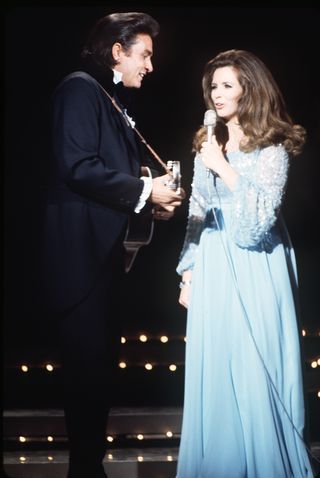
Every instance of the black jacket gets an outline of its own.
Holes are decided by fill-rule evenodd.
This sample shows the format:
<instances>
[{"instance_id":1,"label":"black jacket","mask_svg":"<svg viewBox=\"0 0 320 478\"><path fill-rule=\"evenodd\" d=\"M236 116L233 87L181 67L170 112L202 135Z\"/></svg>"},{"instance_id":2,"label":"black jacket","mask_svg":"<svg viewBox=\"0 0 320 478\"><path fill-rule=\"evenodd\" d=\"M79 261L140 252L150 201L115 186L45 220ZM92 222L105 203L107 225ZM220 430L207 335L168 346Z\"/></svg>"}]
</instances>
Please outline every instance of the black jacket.
<instances>
[{"instance_id":1,"label":"black jacket","mask_svg":"<svg viewBox=\"0 0 320 478\"><path fill-rule=\"evenodd\" d=\"M128 215L133 212L143 188L143 181L139 178L141 165L143 160L141 148L133 131L102 90L93 75L83 71L75 72L64 78L55 91L53 97L53 178L49 188L45 220L44 260L46 299L50 307L60 311L68 309L80 301L89 291L102 268L115 253L121 249L127 226ZM104 74L103 87L119 101L112 80Z\"/></svg>"}]
</instances>

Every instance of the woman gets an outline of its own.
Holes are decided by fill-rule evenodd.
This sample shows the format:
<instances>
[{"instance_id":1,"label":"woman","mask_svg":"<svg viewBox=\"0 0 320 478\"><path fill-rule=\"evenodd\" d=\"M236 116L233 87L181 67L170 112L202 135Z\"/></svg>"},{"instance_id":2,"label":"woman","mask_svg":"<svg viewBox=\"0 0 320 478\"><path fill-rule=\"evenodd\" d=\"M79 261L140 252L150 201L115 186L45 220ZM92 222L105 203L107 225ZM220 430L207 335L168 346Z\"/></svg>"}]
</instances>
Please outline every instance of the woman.
<instances>
[{"instance_id":1,"label":"woman","mask_svg":"<svg viewBox=\"0 0 320 478\"><path fill-rule=\"evenodd\" d=\"M202 83L206 107L218 115L213 136L206 141L207 129L203 126L194 137L195 162L187 230L177 271L182 277L179 302L188 309L184 414L178 463L177 478L300 478L313 476L303 435L304 423L304 401L299 339L300 335L296 317L297 279L294 255L280 211L287 180L289 156L300 153L305 140L305 129L294 124L286 111L283 98L271 74L263 63L252 53L240 50L230 50L219 54L206 65Z\"/></svg>"}]
</instances>

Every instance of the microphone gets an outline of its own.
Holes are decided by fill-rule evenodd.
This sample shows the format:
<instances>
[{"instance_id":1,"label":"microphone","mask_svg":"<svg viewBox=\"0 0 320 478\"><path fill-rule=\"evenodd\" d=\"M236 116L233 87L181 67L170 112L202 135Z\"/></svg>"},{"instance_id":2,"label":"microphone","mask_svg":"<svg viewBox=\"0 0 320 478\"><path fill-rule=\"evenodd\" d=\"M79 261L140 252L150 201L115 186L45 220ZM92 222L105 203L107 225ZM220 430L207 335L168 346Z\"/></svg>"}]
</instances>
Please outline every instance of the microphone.
<instances>
[{"instance_id":1,"label":"microphone","mask_svg":"<svg viewBox=\"0 0 320 478\"><path fill-rule=\"evenodd\" d=\"M217 117L216 113L213 109L209 109L205 112L204 116L204 120L203 124L207 127L207 142L211 143L212 142L212 138L213 132L216 122L216 117Z\"/></svg>"},{"instance_id":2,"label":"microphone","mask_svg":"<svg viewBox=\"0 0 320 478\"><path fill-rule=\"evenodd\" d=\"M212 138L213 132L216 122L217 115L216 114L215 110L211 109L209 109L205 111L203 124L207 127L207 142L210 143L212 142ZM207 177L209 177L211 171L209 168L205 168L207 169Z\"/></svg>"}]
</instances>

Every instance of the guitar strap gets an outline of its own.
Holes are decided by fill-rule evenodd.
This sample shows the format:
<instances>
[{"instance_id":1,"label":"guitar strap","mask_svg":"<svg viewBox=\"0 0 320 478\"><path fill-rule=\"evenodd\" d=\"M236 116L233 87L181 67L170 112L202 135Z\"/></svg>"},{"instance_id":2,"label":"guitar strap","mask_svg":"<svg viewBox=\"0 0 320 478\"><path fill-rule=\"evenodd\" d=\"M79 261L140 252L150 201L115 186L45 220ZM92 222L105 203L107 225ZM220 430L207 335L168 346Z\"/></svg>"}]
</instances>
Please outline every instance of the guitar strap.
<instances>
[{"instance_id":1,"label":"guitar strap","mask_svg":"<svg viewBox=\"0 0 320 478\"><path fill-rule=\"evenodd\" d=\"M98 83L101 89L111 102L115 109L121 114L125 121L127 125L133 129L141 141L145 146L151 153L155 159L159 162L161 166L165 169L166 173L171 174L170 170L167 166L161 159L154 149L150 146L142 135L136 127L131 125L128 120L122 109L118 104L114 98L104 89L100 83Z\"/></svg>"}]
</instances>

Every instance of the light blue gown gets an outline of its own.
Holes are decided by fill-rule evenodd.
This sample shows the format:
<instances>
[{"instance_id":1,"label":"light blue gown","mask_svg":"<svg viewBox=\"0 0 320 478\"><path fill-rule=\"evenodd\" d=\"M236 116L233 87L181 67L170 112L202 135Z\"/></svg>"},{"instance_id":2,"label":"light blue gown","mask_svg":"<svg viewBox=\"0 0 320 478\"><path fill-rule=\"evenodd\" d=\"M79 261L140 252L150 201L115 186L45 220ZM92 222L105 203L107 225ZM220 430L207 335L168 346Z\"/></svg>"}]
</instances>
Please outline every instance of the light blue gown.
<instances>
[{"instance_id":1,"label":"light blue gown","mask_svg":"<svg viewBox=\"0 0 320 478\"><path fill-rule=\"evenodd\" d=\"M200 156L196 155L186 235L177 271L180 275L185 269L193 269L190 304L188 309L187 326L185 389L182 431L176 478L308 478L314 476L303 439L304 419L304 404L300 349L300 331L296 315L297 280L295 258L285 226L279 212L287 179L289 157L281 144L247 153L238 151L227 154L229 162L239 174L235 190L231 192L218 177L215 188L212 173L208 175Z\"/></svg>"}]
</instances>

